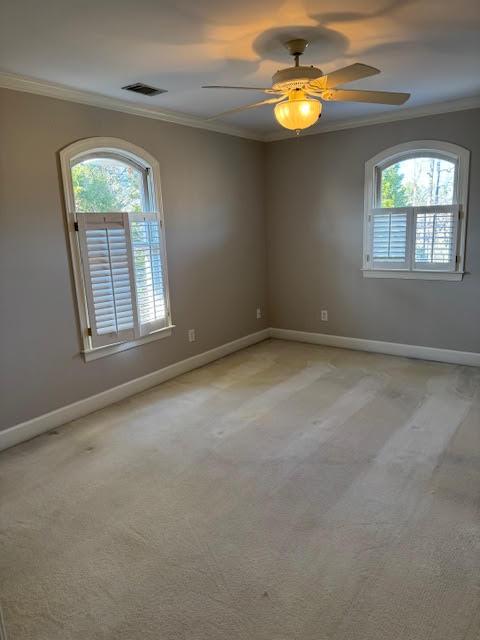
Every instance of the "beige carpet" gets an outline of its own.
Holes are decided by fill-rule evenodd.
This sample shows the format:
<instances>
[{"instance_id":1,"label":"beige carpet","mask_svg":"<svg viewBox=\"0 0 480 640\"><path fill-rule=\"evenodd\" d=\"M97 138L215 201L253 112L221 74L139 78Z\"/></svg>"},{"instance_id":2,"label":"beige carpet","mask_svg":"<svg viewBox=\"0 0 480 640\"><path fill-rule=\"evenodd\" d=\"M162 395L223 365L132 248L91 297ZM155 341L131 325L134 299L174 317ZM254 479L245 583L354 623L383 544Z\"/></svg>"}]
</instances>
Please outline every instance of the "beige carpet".
<instances>
[{"instance_id":1,"label":"beige carpet","mask_svg":"<svg viewBox=\"0 0 480 640\"><path fill-rule=\"evenodd\" d=\"M480 369L461 367L269 340L10 450L0 455L1 507L1 596L9 640L478 640L480 628Z\"/></svg>"}]
</instances>

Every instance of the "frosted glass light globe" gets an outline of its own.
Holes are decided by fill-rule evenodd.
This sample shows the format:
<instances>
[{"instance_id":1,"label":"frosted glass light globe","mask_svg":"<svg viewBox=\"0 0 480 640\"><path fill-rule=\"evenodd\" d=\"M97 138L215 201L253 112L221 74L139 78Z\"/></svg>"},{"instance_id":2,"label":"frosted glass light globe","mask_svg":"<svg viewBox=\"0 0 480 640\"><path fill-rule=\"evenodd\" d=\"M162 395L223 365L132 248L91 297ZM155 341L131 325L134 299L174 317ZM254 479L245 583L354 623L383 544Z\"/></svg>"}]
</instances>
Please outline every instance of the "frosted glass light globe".
<instances>
[{"instance_id":1,"label":"frosted glass light globe","mask_svg":"<svg viewBox=\"0 0 480 640\"><path fill-rule=\"evenodd\" d=\"M303 92L299 91L294 91L289 97L288 101L282 102L276 105L274 109L275 116L280 125L288 129L298 131L305 129L315 124L320 116L322 108L321 102L314 99L307 98Z\"/></svg>"}]
</instances>

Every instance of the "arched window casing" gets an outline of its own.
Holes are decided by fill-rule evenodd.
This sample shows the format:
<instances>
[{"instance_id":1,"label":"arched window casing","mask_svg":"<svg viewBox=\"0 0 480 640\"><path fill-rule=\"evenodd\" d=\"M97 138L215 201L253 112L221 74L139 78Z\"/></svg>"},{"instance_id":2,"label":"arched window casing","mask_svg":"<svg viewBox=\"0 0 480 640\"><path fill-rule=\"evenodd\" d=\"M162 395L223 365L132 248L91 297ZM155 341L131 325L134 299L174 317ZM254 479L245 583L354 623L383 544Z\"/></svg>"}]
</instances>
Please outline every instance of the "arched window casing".
<instances>
[{"instance_id":1,"label":"arched window casing","mask_svg":"<svg viewBox=\"0 0 480 640\"><path fill-rule=\"evenodd\" d=\"M91 138L71 144L60 153L69 236L82 337L82 350L86 361L130 348L139 344L170 335L172 328L169 300L163 213L158 162L144 150L123 140L114 138Z\"/></svg>"},{"instance_id":2,"label":"arched window casing","mask_svg":"<svg viewBox=\"0 0 480 640\"><path fill-rule=\"evenodd\" d=\"M365 168L365 195L363 271L365 277L442 279L449 280L461 280L463 276L468 188L469 151L457 145L439 141L425 140L406 143L387 149L368 161Z\"/></svg>"}]
</instances>

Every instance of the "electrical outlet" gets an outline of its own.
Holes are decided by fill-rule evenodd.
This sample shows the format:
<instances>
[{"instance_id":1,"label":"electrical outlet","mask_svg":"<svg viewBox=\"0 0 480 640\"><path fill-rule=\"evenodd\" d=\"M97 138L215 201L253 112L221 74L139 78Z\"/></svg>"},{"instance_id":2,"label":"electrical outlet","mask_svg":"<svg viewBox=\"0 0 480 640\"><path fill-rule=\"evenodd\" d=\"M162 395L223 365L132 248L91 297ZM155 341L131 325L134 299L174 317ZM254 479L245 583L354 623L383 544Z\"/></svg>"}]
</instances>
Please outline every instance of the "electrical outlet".
<instances>
[{"instance_id":1,"label":"electrical outlet","mask_svg":"<svg viewBox=\"0 0 480 640\"><path fill-rule=\"evenodd\" d=\"M262 313L261 308L257 308L256 311L256 317L257 319L261 319L262 317Z\"/></svg>"},{"instance_id":2,"label":"electrical outlet","mask_svg":"<svg viewBox=\"0 0 480 640\"><path fill-rule=\"evenodd\" d=\"M188 338L189 342L193 342L196 340L195 329L189 329L188 332Z\"/></svg>"},{"instance_id":3,"label":"electrical outlet","mask_svg":"<svg viewBox=\"0 0 480 640\"><path fill-rule=\"evenodd\" d=\"M321 321L328 321L328 310L321 310Z\"/></svg>"}]
</instances>

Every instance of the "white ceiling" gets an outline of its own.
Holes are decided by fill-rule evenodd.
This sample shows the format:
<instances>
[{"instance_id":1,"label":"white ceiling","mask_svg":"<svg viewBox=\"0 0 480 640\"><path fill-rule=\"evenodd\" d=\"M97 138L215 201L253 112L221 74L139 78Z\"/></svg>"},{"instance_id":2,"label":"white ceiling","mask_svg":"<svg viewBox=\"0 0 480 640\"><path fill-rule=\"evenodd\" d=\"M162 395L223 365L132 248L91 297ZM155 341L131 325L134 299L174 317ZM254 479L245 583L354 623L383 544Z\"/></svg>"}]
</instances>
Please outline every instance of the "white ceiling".
<instances>
[{"instance_id":1,"label":"white ceiling","mask_svg":"<svg viewBox=\"0 0 480 640\"><path fill-rule=\"evenodd\" d=\"M320 66L325 73L353 62L361 62L381 68L382 74L348 86L412 92L412 96L404 108L426 105L480 94L480 4L477 0L108 0L2 0L0 11L0 63L2 71L28 76L131 101L136 104L203 117L237 106L262 99L263 94L255 92L201 90L201 84L236 84L271 86L271 75L278 69L292 64L281 43L293 37L306 37L312 42L301 62ZM402 107L329 103L325 107L318 129L329 124L397 110ZM225 118L224 122L265 134L278 130L270 106ZM122 91L121 87L137 80L169 90L166 94L150 98Z\"/></svg>"}]
</instances>

